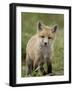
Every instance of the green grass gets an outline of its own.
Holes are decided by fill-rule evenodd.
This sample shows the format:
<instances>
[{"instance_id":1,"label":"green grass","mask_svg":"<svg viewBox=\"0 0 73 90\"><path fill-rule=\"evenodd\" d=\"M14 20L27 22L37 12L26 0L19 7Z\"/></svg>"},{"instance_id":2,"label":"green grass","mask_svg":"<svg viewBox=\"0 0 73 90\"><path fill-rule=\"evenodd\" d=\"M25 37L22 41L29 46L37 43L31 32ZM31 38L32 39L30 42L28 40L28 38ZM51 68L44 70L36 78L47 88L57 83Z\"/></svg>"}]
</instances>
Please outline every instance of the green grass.
<instances>
[{"instance_id":1,"label":"green grass","mask_svg":"<svg viewBox=\"0 0 73 90\"><path fill-rule=\"evenodd\" d=\"M53 72L57 73L58 74L64 74L64 34L63 30L61 30L57 33L56 40L54 46L54 51L53 64Z\"/></svg>"},{"instance_id":2,"label":"green grass","mask_svg":"<svg viewBox=\"0 0 73 90\"><path fill-rule=\"evenodd\" d=\"M25 58L26 50L26 46L29 39L35 34L36 34L37 26L37 22L40 21L44 22L47 26L48 25L58 24L59 28L59 29L57 33L55 42L54 47L54 56L52 62L53 66L52 64L53 68L53 73L54 71L55 75L63 75L64 73L64 29L63 31L64 25L64 15L62 14L45 14L31 13L23 13L22 11L21 17L22 21L21 19L22 28L21 26L22 32L22 36L21 34L22 38L21 36L22 40L21 41L22 47L21 51L22 49L22 59L21 72L21 76L24 77L25 77L26 73ZM42 75L39 70L37 73L34 71L32 73L32 76L40 76Z\"/></svg>"}]
</instances>

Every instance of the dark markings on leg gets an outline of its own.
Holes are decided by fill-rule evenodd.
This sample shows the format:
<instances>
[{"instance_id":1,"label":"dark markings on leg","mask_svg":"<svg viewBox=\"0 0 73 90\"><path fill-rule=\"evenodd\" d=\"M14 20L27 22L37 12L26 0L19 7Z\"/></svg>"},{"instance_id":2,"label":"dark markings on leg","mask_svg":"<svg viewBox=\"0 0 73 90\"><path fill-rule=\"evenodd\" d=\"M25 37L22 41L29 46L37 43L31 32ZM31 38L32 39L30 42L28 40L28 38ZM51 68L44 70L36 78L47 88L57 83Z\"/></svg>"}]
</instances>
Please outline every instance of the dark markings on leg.
<instances>
[{"instance_id":1,"label":"dark markings on leg","mask_svg":"<svg viewBox=\"0 0 73 90\"><path fill-rule=\"evenodd\" d=\"M47 63L47 71L48 75L50 73L52 73L52 64L51 63Z\"/></svg>"}]
</instances>

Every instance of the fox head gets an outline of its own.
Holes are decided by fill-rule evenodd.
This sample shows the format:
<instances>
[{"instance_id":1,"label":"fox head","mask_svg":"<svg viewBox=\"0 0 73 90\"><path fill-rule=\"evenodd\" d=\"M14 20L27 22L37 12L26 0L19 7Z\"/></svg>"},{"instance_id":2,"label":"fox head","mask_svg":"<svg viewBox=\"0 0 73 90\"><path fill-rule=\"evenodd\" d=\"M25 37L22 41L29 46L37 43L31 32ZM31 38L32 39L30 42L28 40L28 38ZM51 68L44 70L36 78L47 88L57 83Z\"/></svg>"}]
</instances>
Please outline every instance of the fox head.
<instances>
[{"instance_id":1,"label":"fox head","mask_svg":"<svg viewBox=\"0 0 73 90\"><path fill-rule=\"evenodd\" d=\"M52 27L47 26L40 22L38 22L38 27L37 25L38 29L38 35L40 46L46 47L50 47L52 44L55 38L55 36L57 29L57 25L55 25Z\"/></svg>"}]
</instances>

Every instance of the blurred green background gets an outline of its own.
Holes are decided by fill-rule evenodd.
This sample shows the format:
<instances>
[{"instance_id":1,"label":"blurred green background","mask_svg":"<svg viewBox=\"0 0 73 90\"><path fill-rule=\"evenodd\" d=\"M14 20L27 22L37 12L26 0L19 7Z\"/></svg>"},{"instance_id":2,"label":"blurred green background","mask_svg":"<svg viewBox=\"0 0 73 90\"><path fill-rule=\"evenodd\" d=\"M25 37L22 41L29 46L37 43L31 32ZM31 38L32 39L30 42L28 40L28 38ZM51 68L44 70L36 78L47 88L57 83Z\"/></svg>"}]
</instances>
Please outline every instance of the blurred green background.
<instances>
[{"instance_id":1,"label":"blurred green background","mask_svg":"<svg viewBox=\"0 0 73 90\"><path fill-rule=\"evenodd\" d=\"M64 73L64 15L62 14L51 14L37 13L26 13L22 12L21 15L21 26L22 24L21 29L22 31L21 32L22 36L21 34L21 43L22 47L21 50L22 54L22 58L21 73L21 77L25 77L26 70L25 63L26 50L26 46L29 39L35 34L36 34L37 28L37 23L38 21L42 21L44 24L50 26L51 24L51 26L55 24L58 24L59 30L57 32L55 43L54 47L54 51L53 64L53 71L55 74L56 75L63 75ZM38 74L35 75L38 76Z\"/></svg>"}]
</instances>

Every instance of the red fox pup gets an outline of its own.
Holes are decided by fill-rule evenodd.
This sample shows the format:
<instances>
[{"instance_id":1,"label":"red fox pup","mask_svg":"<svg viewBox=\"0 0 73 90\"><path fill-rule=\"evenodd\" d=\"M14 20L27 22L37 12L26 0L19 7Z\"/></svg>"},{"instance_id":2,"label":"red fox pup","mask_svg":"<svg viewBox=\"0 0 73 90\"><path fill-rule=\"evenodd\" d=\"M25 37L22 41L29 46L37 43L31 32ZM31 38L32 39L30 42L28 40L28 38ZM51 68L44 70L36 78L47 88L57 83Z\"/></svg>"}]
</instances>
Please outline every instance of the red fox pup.
<instances>
[{"instance_id":1,"label":"red fox pup","mask_svg":"<svg viewBox=\"0 0 73 90\"><path fill-rule=\"evenodd\" d=\"M38 66L43 75L52 73L52 60L53 48L55 37L55 36L57 29L57 25L55 25L52 27L47 26L40 22L38 22L37 29L37 31L35 35L31 37L27 44L26 51L26 59L27 71L27 75L31 75L32 71L36 69ZM43 66L45 62L47 66L47 70L46 72Z\"/></svg>"}]
</instances>

